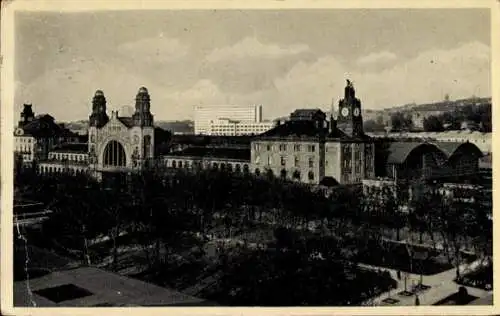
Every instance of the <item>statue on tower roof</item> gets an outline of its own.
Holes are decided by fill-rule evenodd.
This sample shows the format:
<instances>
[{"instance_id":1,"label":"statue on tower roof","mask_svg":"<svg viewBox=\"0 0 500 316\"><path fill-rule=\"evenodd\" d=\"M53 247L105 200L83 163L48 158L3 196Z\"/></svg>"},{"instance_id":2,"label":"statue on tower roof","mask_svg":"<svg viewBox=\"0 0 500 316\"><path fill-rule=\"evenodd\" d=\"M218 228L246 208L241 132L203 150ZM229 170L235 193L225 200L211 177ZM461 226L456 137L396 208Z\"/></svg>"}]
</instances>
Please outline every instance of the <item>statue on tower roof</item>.
<instances>
[{"instance_id":1,"label":"statue on tower roof","mask_svg":"<svg viewBox=\"0 0 500 316\"><path fill-rule=\"evenodd\" d=\"M346 79L347 85L349 87L353 87L353 86L352 82L348 79Z\"/></svg>"}]
</instances>

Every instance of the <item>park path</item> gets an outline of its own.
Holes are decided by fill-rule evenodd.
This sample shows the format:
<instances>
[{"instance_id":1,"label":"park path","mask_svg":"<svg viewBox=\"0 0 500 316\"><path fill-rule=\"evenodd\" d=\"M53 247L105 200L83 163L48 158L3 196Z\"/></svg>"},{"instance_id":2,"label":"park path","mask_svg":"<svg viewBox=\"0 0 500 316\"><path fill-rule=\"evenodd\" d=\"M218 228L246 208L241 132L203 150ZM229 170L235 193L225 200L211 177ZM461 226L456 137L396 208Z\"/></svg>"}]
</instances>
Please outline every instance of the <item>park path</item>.
<instances>
[{"instance_id":1,"label":"park path","mask_svg":"<svg viewBox=\"0 0 500 316\"><path fill-rule=\"evenodd\" d=\"M432 287L418 294L420 305L431 305L452 294L457 292L460 285L457 284L453 281L456 276L456 269L453 268L446 271L436 274L428 276L423 276L423 284ZM359 264L359 266L369 269L381 271L388 271L391 275L398 283L397 288L385 292L374 298L367 300L364 305L377 306L411 306L415 305L415 295L409 296L402 296L397 294L405 289L404 278L402 273L402 279L398 280L396 276L398 270L385 268L363 264ZM469 294L480 298L488 295L492 291L487 291L476 288L466 287ZM421 276L417 274L407 274L407 288L410 289L413 283L418 284ZM473 269L482 263L479 259L469 264L464 264L460 266L460 270ZM389 297L400 301L393 304L382 302Z\"/></svg>"}]
</instances>

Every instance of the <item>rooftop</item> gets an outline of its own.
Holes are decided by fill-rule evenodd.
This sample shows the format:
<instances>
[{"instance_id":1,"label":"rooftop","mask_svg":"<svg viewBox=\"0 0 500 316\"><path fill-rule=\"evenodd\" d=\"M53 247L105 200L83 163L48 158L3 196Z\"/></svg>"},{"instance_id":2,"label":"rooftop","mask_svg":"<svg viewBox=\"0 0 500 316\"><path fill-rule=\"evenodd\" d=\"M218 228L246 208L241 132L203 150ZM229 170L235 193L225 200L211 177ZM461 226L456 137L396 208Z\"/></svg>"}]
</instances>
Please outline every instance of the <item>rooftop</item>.
<instances>
[{"instance_id":1,"label":"rooftop","mask_svg":"<svg viewBox=\"0 0 500 316\"><path fill-rule=\"evenodd\" d=\"M431 144L426 143L414 142L394 142L390 144L389 151L389 155L386 163L393 164L399 164L403 163L412 152L420 148L427 147L434 147L435 150L438 150L436 146Z\"/></svg>"},{"instance_id":2,"label":"rooftop","mask_svg":"<svg viewBox=\"0 0 500 316\"><path fill-rule=\"evenodd\" d=\"M474 152L480 157L484 156L483 155L480 149L475 145L471 143L453 142L437 142L433 144L435 145L446 154L447 158L451 157L457 152L461 149L466 147L472 152Z\"/></svg>"},{"instance_id":3,"label":"rooftop","mask_svg":"<svg viewBox=\"0 0 500 316\"><path fill-rule=\"evenodd\" d=\"M192 157L198 157L202 158L204 157L209 158L230 159L250 161L251 152L249 148L233 148L211 147L190 147L183 150L167 154L167 156Z\"/></svg>"},{"instance_id":4,"label":"rooftop","mask_svg":"<svg viewBox=\"0 0 500 316\"><path fill-rule=\"evenodd\" d=\"M60 145L59 145L55 147L51 150L51 152L70 153L87 153L88 151L88 144L86 143L68 143Z\"/></svg>"},{"instance_id":5,"label":"rooftop","mask_svg":"<svg viewBox=\"0 0 500 316\"><path fill-rule=\"evenodd\" d=\"M316 122L312 120L298 120L294 121L287 121L257 136L259 138L278 138L289 137L312 138L317 139L323 137L330 140L348 140L352 141L357 139L364 140L371 138L366 135L355 137L351 137L346 134L337 128L333 128L330 132L327 127L322 126L318 126Z\"/></svg>"},{"instance_id":6,"label":"rooftop","mask_svg":"<svg viewBox=\"0 0 500 316\"><path fill-rule=\"evenodd\" d=\"M133 121L132 117L118 117L118 120L122 123L128 128L131 128L133 125Z\"/></svg>"},{"instance_id":7,"label":"rooftop","mask_svg":"<svg viewBox=\"0 0 500 316\"><path fill-rule=\"evenodd\" d=\"M49 273L37 278L30 279L30 287L33 293L33 300L30 299L27 289L26 281L14 282L14 307L28 306L33 306L31 301L36 302L37 307L82 307L105 306L200 306L215 305L202 299L190 296L171 289L161 287L135 279L91 267L82 267L71 269Z\"/></svg>"},{"instance_id":8,"label":"rooftop","mask_svg":"<svg viewBox=\"0 0 500 316\"><path fill-rule=\"evenodd\" d=\"M22 127L25 136L30 135L36 137L50 137L60 135L63 131L62 127L54 122L54 118L47 114L42 114L44 115L39 115L32 121L28 123Z\"/></svg>"}]
</instances>

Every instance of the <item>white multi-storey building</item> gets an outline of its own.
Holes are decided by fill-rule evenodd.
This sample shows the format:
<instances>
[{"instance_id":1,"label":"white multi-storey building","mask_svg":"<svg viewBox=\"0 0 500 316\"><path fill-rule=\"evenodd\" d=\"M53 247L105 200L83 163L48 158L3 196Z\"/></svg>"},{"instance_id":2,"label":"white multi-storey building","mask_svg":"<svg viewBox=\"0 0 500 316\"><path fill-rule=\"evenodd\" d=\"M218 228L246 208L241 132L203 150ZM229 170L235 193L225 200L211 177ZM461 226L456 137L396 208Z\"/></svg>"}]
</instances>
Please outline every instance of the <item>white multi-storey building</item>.
<instances>
[{"instance_id":1,"label":"white multi-storey building","mask_svg":"<svg viewBox=\"0 0 500 316\"><path fill-rule=\"evenodd\" d=\"M262 122L262 105L199 105L194 107L194 124L195 134L204 134L209 135L211 132L211 123L221 119L225 119L242 122L247 122L258 123Z\"/></svg>"},{"instance_id":2,"label":"white multi-storey building","mask_svg":"<svg viewBox=\"0 0 500 316\"><path fill-rule=\"evenodd\" d=\"M210 129L208 134L216 136L234 136L253 135L257 135L265 132L269 130L274 127L274 123L269 121L256 122L246 121L238 121L227 119L218 119L210 122Z\"/></svg>"}]
</instances>

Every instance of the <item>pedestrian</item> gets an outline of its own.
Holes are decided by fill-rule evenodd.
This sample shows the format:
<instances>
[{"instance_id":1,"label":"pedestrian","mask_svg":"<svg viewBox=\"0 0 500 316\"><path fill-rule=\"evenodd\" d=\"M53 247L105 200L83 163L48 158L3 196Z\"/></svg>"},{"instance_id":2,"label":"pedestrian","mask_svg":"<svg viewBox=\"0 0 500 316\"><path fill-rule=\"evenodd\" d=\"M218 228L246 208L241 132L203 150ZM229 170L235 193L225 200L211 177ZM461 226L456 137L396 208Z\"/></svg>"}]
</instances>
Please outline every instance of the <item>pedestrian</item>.
<instances>
[{"instance_id":1,"label":"pedestrian","mask_svg":"<svg viewBox=\"0 0 500 316\"><path fill-rule=\"evenodd\" d=\"M420 301L418 295L415 297L415 306L419 306L420 305Z\"/></svg>"}]
</instances>

